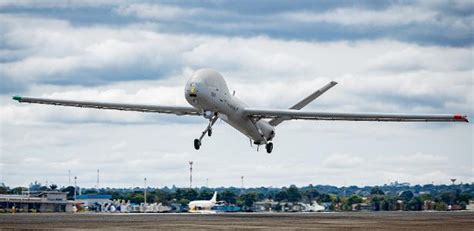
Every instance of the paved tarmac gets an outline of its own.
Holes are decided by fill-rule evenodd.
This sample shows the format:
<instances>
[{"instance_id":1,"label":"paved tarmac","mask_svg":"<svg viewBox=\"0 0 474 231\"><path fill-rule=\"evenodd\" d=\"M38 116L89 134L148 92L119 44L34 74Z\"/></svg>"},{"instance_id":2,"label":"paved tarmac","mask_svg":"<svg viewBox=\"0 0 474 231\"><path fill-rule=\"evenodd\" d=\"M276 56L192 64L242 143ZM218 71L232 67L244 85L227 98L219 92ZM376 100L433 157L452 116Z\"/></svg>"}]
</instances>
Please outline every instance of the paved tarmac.
<instances>
[{"instance_id":1,"label":"paved tarmac","mask_svg":"<svg viewBox=\"0 0 474 231\"><path fill-rule=\"evenodd\" d=\"M11 214L0 214L0 230L14 229L33 230L82 230L86 229L117 230L153 229L164 230L465 230L474 231L474 212L465 212L371 212L317 213L236 213L214 214L107 214L87 213L67 214L63 213Z\"/></svg>"}]
</instances>

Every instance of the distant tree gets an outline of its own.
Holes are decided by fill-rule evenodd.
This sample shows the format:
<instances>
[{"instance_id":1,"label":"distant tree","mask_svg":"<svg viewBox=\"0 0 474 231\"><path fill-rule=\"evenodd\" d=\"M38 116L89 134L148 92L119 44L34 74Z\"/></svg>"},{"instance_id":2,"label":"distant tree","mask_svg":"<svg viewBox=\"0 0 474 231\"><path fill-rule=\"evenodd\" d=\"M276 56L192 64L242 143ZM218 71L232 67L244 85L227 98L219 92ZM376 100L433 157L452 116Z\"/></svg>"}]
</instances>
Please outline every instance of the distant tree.
<instances>
[{"instance_id":1,"label":"distant tree","mask_svg":"<svg viewBox=\"0 0 474 231\"><path fill-rule=\"evenodd\" d=\"M95 189L86 189L82 192L84 192L84 194L96 194L97 192L97 190Z\"/></svg>"},{"instance_id":2,"label":"distant tree","mask_svg":"<svg viewBox=\"0 0 474 231\"><path fill-rule=\"evenodd\" d=\"M69 186L65 188L64 188L60 191L69 193L67 195L67 199L69 200L73 200L74 198L74 188L73 186Z\"/></svg>"},{"instance_id":3,"label":"distant tree","mask_svg":"<svg viewBox=\"0 0 474 231\"><path fill-rule=\"evenodd\" d=\"M164 190L157 189L154 193L154 200L157 202L165 203L171 201L172 199L172 195L166 191Z\"/></svg>"},{"instance_id":4,"label":"distant tree","mask_svg":"<svg viewBox=\"0 0 474 231\"><path fill-rule=\"evenodd\" d=\"M188 189L186 190L185 191L185 199L186 199L190 201L196 200L198 195L199 194L195 191L197 190L192 189Z\"/></svg>"},{"instance_id":5,"label":"distant tree","mask_svg":"<svg viewBox=\"0 0 474 231\"><path fill-rule=\"evenodd\" d=\"M22 194L23 191L27 191L28 189L24 187L17 187L15 188L14 188L10 190L10 194Z\"/></svg>"},{"instance_id":6,"label":"distant tree","mask_svg":"<svg viewBox=\"0 0 474 231\"><path fill-rule=\"evenodd\" d=\"M445 203L441 201L436 203L435 202L434 208L435 210L440 211L446 211L448 209L448 205Z\"/></svg>"},{"instance_id":7,"label":"distant tree","mask_svg":"<svg viewBox=\"0 0 474 231\"><path fill-rule=\"evenodd\" d=\"M408 202L407 206L409 211L410 210L414 211L418 211L422 210L423 206L423 201L418 197L414 197Z\"/></svg>"},{"instance_id":8,"label":"distant tree","mask_svg":"<svg viewBox=\"0 0 474 231\"><path fill-rule=\"evenodd\" d=\"M385 195L385 193L377 186L376 186L372 188L370 192L371 195Z\"/></svg>"},{"instance_id":9,"label":"distant tree","mask_svg":"<svg viewBox=\"0 0 474 231\"><path fill-rule=\"evenodd\" d=\"M54 191L55 190L59 187L55 184L51 184L49 187L50 189Z\"/></svg>"},{"instance_id":10,"label":"distant tree","mask_svg":"<svg viewBox=\"0 0 474 231\"><path fill-rule=\"evenodd\" d=\"M246 207L246 210L250 210L250 209L256 200L257 198L257 194L254 192L250 192L248 193L242 194L239 198L242 204L242 205Z\"/></svg>"},{"instance_id":11,"label":"distant tree","mask_svg":"<svg viewBox=\"0 0 474 231\"><path fill-rule=\"evenodd\" d=\"M295 185L291 185L287 190L288 200L290 202L297 202L301 200L301 194L299 190Z\"/></svg>"},{"instance_id":12,"label":"distant tree","mask_svg":"<svg viewBox=\"0 0 474 231\"><path fill-rule=\"evenodd\" d=\"M414 195L412 191L408 190L404 191L399 195L399 198L405 202L406 202L410 201L413 197Z\"/></svg>"},{"instance_id":13,"label":"distant tree","mask_svg":"<svg viewBox=\"0 0 474 231\"><path fill-rule=\"evenodd\" d=\"M457 201L462 202L466 203L464 204L469 204L469 200L473 197L472 196L470 193L464 192L462 193L460 193L457 199Z\"/></svg>"},{"instance_id":14,"label":"distant tree","mask_svg":"<svg viewBox=\"0 0 474 231\"><path fill-rule=\"evenodd\" d=\"M181 200L177 200L179 201L177 202L183 206L187 206L188 205L190 201L186 199L179 199Z\"/></svg>"},{"instance_id":15,"label":"distant tree","mask_svg":"<svg viewBox=\"0 0 474 231\"><path fill-rule=\"evenodd\" d=\"M0 194L7 194L9 190L10 189L6 186L2 185L0 187Z\"/></svg>"},{"instance_id":16,"label":"distant tree","mask_svg":"<svg viewBox=\"0 0 474 231\"><path fill-rule=\"evenodd\" d=\"M196 200L198 196L198 192L196 190L192 189L185 189L177 188L173 196L177 200L185 199L191 201Z\"/></svg>"},{"instance_id":17,"label":"distant tree","mask_svg":"<svg viewBox=\"0 0 474 231\"><path fill-rule=\"evenodd\" d=\"M269 200L273 200L274 196L274 194L270 193L267 195L267 199Z\"/></svg>"},{"instance_id":18,"label":"distant tree","mask_svg":"<svg viewBox=\"0 0 474 231\"><path fill-rule=\"evenodd\" d=\"M373 210L375 211L379 211L381 208L381 200L383 200L383 198L378 196L374 196L371 201L371 205Z\"/></svg>"},{"instance_id":19,"label":"distant tree","mask_svg":"<svg viewBox=\"0 0 474 231\"><path fill-rule=\"evenodd\" d=\"M180 200L185 198L185 190L184 190L180 188L176 189L176 190L173 196L176 200Z\"/></svg>"},{"instance_id":20,"label":"distant tree","mask_svg":"<svg viewBox=\"0 0 474 231\"><path fill-rule=\"evenodd\" d=\"M278 192L275 196L275 200L280 202L283 201L289 200L288 199L288 194L286 190L282 190Z\"/></svg>"},{"instance_id":21,"label":"distant tree","mask_svg":"<svg viewBox=\"0 0 474 231\"><path fill-rule=\"evenodd\" d=\"M381 201L380 206L380 210L388 211L392 211L397 210L397 199L392 197L385 196L383 200Z\"/></svg>"},{"instance_id":22,"label":"distant tree","mask_svg":"<svg viewBox=\"0 0 474 231\"><path fill-rule=\"evenodd\" d=\"M219 200L225 201L227 203L231 204L235 204L237 200L237 196L234 192L227 190L226 190L219 194L218 193Z\"/></svg>"},{"instance_id":23,"label":"distant tree","mask_svg":"<svg viewBox=\"0 0 474 231\"><path fill-rule=\"evenodd\" d=\"M203 190L201 190L198 195L197 198L199 200L210 200L212 197L214 192L211 191L207 189Z\"/></svg>"},{"instance_id":24,"label":"distant tree","mask_svg":"<svg viewBox=\"0 0 474 231\"><path fill-rule=\"evenodd\" d=\"M423 202L428 200L432 200L432 198L431 194L422 194L419 196L420 198Z\"/></svg>"},{"instance_id":25,"label":"distant tree","mask_svg":"<svg viewBox=\"0 0 474 231\"><path fill-rule=\"evenodd\" d=\"M132 203L140 204L144 202L144 197L143 193L134 193L129 199L131 202Z\"/></svg>"},{"instance_id":26,"label":"distant tree","mask_svg":"<svg viewBox=\"0 0 474 231\"><path fill-rule=\"evenodd\" d=\"M322 202L332 202L332 199L330 194L326 193L321 193L319 197L319 201Z\"/></svg>"},{"instance_id":27,"label":"distant tree","mask_svg":"<svg viewBox=\"0 0 474 231\"><path fill-rule=\"evenodd\" d=\"M351 205L356 204L364 202L363 201L362 197L361 197L357 195L352 195L347 201L348 204Z\"/></svg>"},{"instance_id":28,"label":"distant tree","mask_svg":"<svg viewBox=\"0 0 474 231\"><path fill-rule=\"evenodd\" d=\"M453 192L444 192L442 193L441 193L440 197L442 202L447 203L445 204L451 205L455 202L456 198L456 194Z\"/></svg>"},{"instance_id":29,"label":"distant tree","mask_svg":"<svg viewBox=\"0 0 474 231\"><path fill-rule=\"evenodd\" d=\"M303 193L304 195L310 202L316 199L320 194L318 190L312 188L307 190Z\"/></svg>"},{"instance_id":30,"label":"distant tree","mask_svg":"<svg viewBox=\"0 0 474 231\"><path fill-rule=\"evenodd\" d=\"M264 200L266 198L264 193L258 192L257 191L256 197L257 195L256 200L259 201Z\"/></svg>"}]
</instances>

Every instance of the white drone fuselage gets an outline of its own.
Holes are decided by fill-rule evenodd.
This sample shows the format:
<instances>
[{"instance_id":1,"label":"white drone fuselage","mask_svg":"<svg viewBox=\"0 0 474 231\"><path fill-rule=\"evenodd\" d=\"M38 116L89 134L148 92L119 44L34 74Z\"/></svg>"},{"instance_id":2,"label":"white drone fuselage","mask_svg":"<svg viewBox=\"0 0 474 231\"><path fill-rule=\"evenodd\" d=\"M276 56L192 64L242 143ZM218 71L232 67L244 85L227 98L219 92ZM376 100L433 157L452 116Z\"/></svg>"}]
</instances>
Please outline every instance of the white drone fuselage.
<instances>
[{"instance_id":1,"label":"white drone fuselage","mask_svg":"<svg viewBox=\"0 0 474 231\"><path fill-rule=\"evenodd\" d=\"M223 77L218 72L208 69L203 69L194 73L187 82L185 88L185 98L192 106L204 112L203 114L205 118L210 119L215 115L233 127L253 140L255 144L264 144L272 140L275 135L275 128L266 121L252 118L245 114L242 109L246 109L247 105L230 93Z\"/></svg>"}]
</instances>

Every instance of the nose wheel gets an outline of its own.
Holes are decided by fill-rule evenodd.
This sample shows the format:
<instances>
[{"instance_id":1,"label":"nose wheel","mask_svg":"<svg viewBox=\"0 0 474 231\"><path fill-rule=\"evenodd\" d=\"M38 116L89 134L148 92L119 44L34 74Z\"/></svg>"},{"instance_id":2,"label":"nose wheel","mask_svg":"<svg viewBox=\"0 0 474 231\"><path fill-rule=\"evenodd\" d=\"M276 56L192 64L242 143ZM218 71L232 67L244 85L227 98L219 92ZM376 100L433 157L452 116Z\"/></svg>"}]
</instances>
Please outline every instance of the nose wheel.
<instances>
[{"instance_id":1,"label":"nose wheel","mask_svg":"<svg viewBox=\"0 0 474 231\"><path fill-rule=\"evenodd\" d=\"M201 141L199 139L195 139L194 142L194 148L197 150L199 150L201 145Z\"/></svg>"},{"instance_id":2,"label":"nose wheel","mask_svg":"<svg viewBox=\"0 0 474 231\"><path fill-rule=\"evenodd\" d=\"M270 154L272 152L273 148L273 143L272 142L268 142L265 146L267 153Z\"/></svg>"}]
</instances>

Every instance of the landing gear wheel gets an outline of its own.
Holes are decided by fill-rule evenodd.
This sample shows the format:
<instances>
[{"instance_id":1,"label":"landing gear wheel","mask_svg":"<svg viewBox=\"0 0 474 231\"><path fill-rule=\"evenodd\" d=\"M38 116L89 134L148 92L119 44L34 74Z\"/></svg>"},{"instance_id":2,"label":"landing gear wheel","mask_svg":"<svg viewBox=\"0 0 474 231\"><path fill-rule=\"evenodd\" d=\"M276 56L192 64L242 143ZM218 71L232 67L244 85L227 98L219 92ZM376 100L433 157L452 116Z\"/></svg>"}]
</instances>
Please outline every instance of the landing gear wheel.
<instances>
[{"instance_id":1,"label":"landing gear wheel","mask_svg":"<svg viewBox=\"0 0 474 231\"><path fill-rule=\"evenodd\" d=\"M194 142L194 148L197 150L199 150L201 145L201 143L199 139L195 139Z\"/></svg>"},{"instance_id":2,"label":"landing gear wheel","mask_svg":"<svg viewBox=\"0 0 474 231\"><path fill-rule=\"evenodd\" d=\"M212 134L212 129L209 129L207 133L210 138Z\"/></svg>"},{"instance_id":3,"label":"landing gear wheel","mask_svg":"<svg viewBox=\"0 0 474 231\"><path fill-rule=\"evenodd\" d=\"M265 145L267 153L270 154L272 151L273 147L273 143L270 142Z\"/></svg>"}]
</instances>

